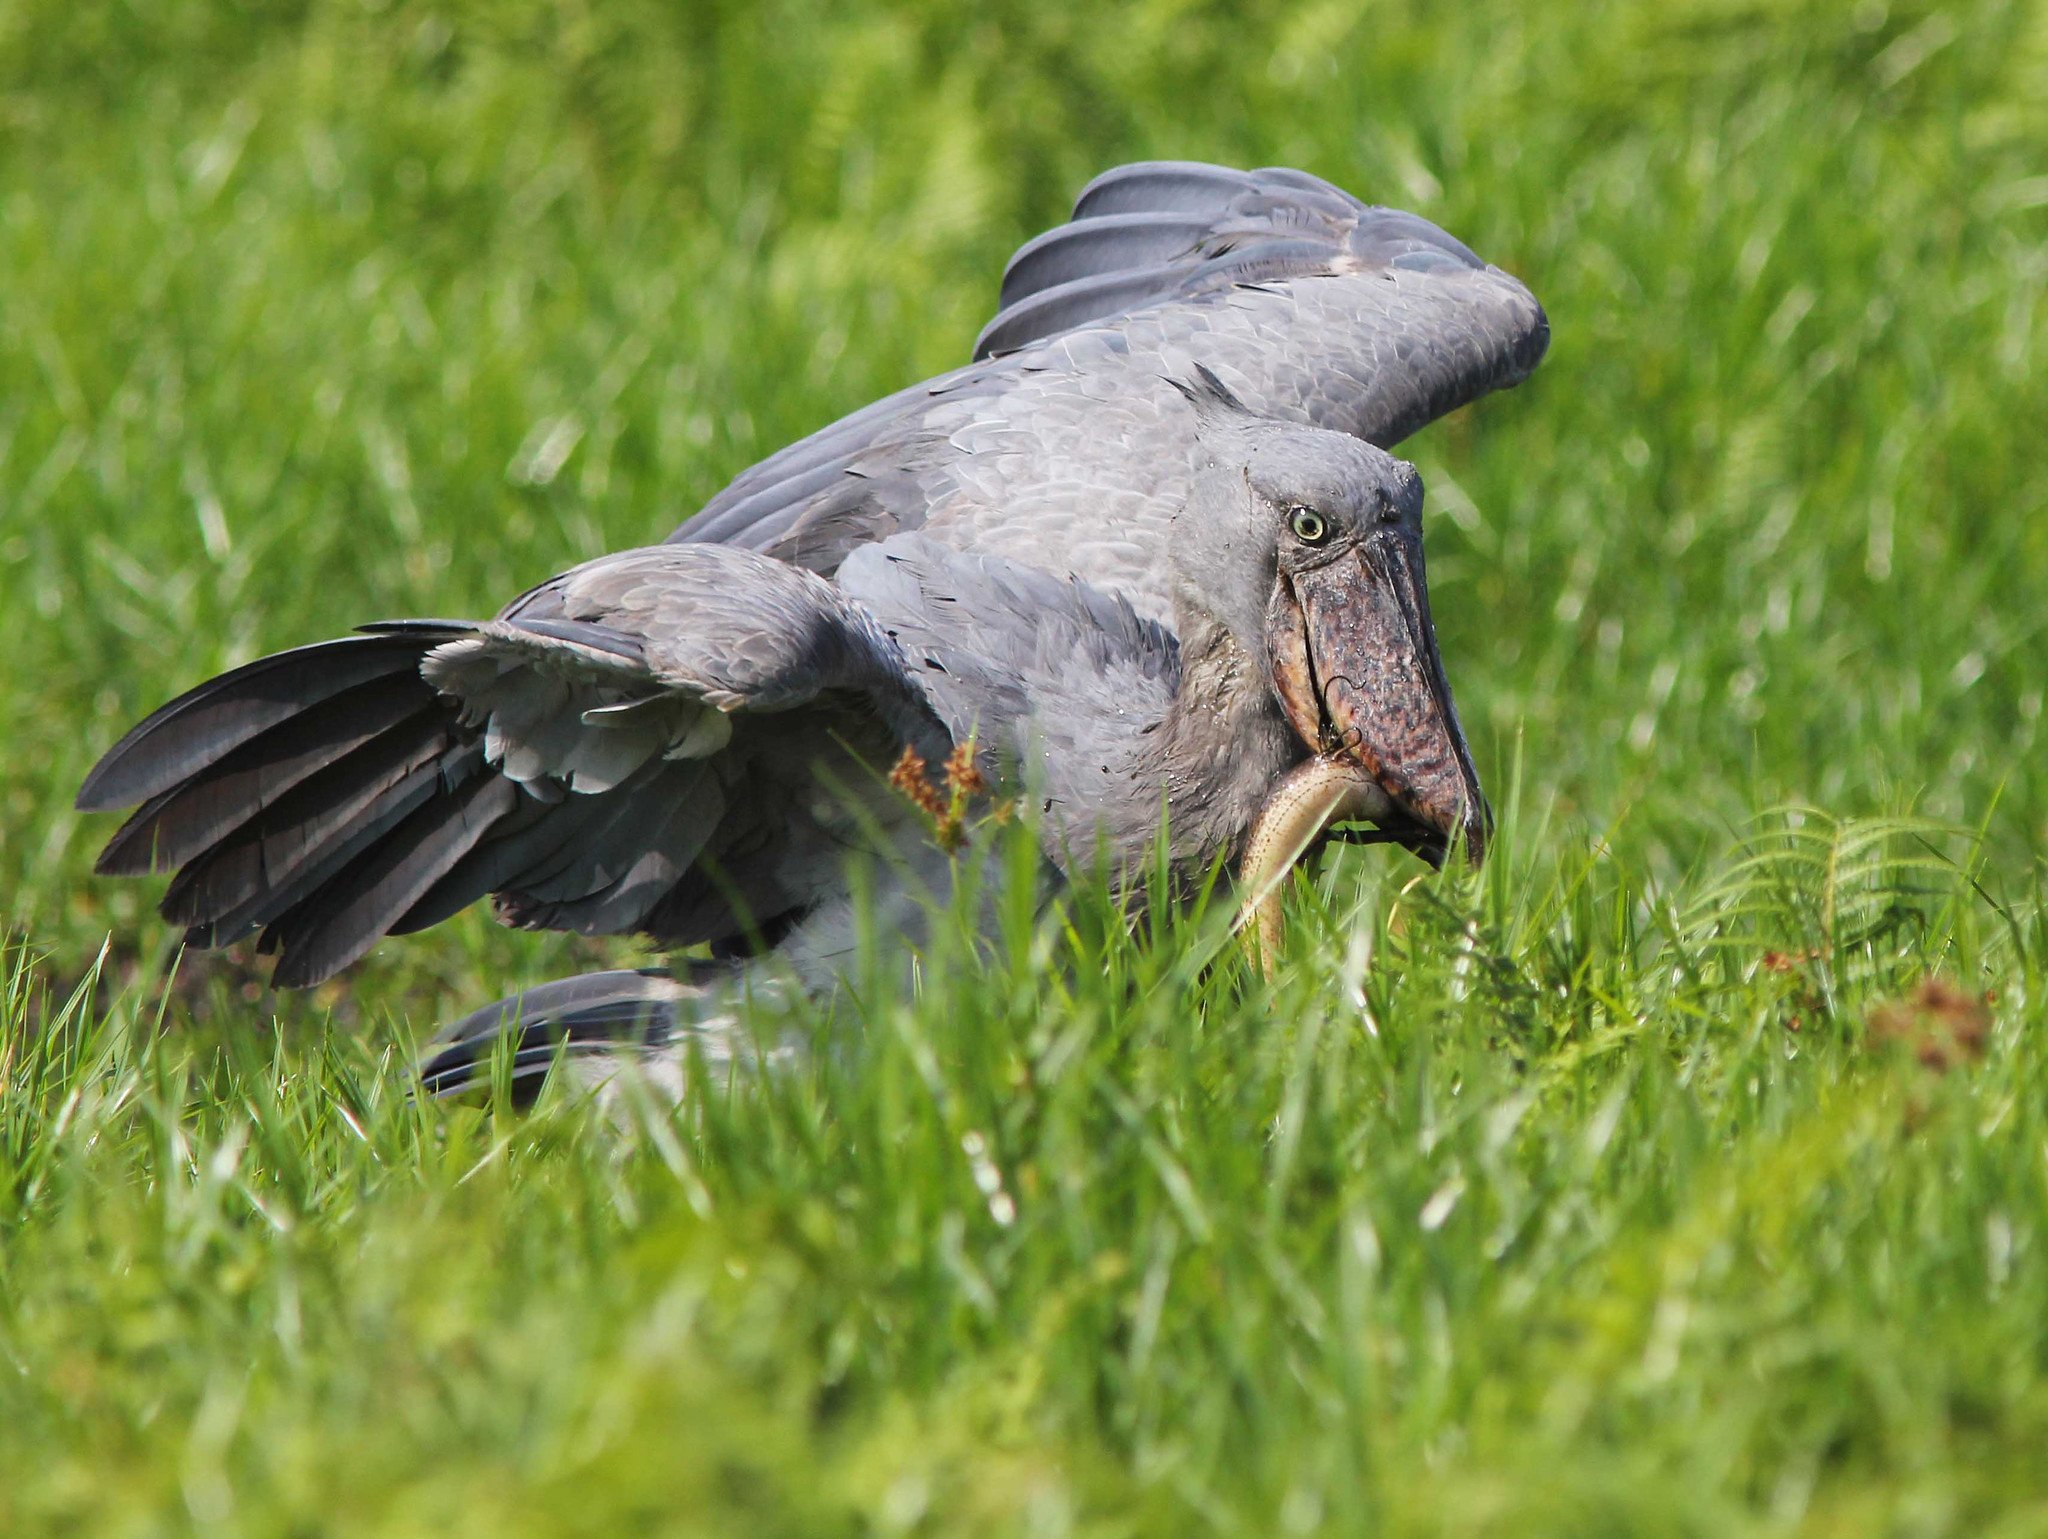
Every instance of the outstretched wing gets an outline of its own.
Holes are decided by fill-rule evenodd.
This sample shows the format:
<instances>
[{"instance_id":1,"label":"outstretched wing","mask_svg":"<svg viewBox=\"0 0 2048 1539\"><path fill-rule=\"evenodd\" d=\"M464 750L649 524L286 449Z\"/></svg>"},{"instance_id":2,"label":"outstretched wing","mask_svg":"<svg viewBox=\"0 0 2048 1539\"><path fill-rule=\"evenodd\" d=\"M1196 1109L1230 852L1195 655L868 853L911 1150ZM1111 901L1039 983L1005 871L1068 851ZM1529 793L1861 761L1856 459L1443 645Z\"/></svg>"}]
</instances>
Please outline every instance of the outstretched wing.
<instances>
[{"instance_id":1,"label":"outstretched wing","mask_svg":"<svg viewBox=\"0 0 2048 1539\"><path fill-rule=\"evenodd\" d=\"M1244 172L1187 163L1150 163L1114 169L1083 191L1072 220L1022 247L1006 272L1000 310L978 343L976 363L863 408L743 473L672 538L738 544L829 573L857 546L920 527L954 547L986 551L1125 591L1153 619L1169 614L1162 572L1167 523L1186 497L1193 421L1170 381L1208 366L1256 413L1333 428L1388 447L1442 413L1528 376L1548 344L1545 315L1526 288L1417 215L1370 206L1298 170Z\"/></svg>"},{"instance_id":2,"label":"outstretched wing","mask_svg":"<svg viewBox=\"0 0 2048 1539\"><path fill-rule=\"evenodd\" d=\"M265 659L203 685L149 717L101 760L78 797L84 811L142 804L102 853L100 871L121 874L177 868L162 907L196 945L217 945L254 932L281 954L274 980L283 987L318 982L360 956L379 936L424 928L489 893L513 924L594 933L645 932L673 945L732 941L791 922L839 878L821 852L849 836L819 774L857 788L906 743L940 755L949 743L887 634L824 579L743 550L669 545L602 558L532 590L492 622L410 621Z\"/></svg>"}]
</instances>

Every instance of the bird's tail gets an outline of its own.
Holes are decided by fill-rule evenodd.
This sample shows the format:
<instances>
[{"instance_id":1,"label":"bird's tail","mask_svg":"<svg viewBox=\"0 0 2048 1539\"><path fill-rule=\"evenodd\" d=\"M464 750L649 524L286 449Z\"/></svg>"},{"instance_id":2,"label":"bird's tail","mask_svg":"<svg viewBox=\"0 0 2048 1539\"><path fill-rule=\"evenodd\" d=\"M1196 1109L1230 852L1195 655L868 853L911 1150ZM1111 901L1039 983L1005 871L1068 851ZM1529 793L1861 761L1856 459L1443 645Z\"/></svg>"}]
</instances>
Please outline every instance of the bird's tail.
<instances>
[{"instance_id":1,"label":"bird's tail","mask_svg":"<svg viewBox=\"0 0 2048 1539\"><path fill-rule=\"evenodd\" d=\"M654 1089L679 1099L690 1047L694 1046L703 1061L716 1064L754 1055L754 1046L730 1011L730 997L712 981L683 981L664 969L605 971L541 984L472 1013L438 1030L421 1070L423 1092L436 1096L452 1095L493 1080L500 1042L509 1042L509 1084L515 1104L529 1104L558 1058L588 1085L610 1080L629 1065Z\"/></svg>"}]
</instances>

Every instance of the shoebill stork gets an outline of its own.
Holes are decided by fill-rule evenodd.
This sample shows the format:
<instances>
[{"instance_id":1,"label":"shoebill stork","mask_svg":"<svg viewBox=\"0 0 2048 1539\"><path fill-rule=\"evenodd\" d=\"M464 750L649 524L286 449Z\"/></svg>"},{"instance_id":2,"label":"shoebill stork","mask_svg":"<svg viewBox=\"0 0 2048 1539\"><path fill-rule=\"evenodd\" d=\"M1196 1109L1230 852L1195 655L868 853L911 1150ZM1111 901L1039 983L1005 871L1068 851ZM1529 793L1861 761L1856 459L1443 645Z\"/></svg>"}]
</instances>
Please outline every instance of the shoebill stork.
<instances>
[{"instance_id":1,"label":"shoebill stork","mask_svg":"<svg viewBox=\"0 0 2048 1539\"><path fill-rule=\"evenodd\" d=\"M884 931L918 944L921 892L944 896L949 865L900 768L976 755L971 774L1032 793L1051 879L1080 851L1138 871L1165 818L1173 864L1192 869L1229 857L1270 940L1269 887L1335 821L1365 822L1427 857L1483 854L1488 816L1431 630L1421 535L1422 482L1386 449L1433 418L1531 372L1548 341L1544 313L1525 287L1419 216L1367 204L1302 171L1149 162L1112 169L1082 191L1071 219L1018 250L970 364L863 408L747 470L662 544L601 557L543 583L487 621L401 620L261 659L202 685L153 713L106 753L79 793L82 810L136 809L99 859L108 875L174 871L161 909L195 947L259 936L280 987L326 980L384 937L420 930L489 895L507 923L710 948L689 970L608 972L540 987L455 1023L424 1072L435 1091L463 1084L500 1033L516 1037L515 1073L538 1076L561 1050L675 1064L679 1045L760 969L827 991L856 931L845 851L879 853Z\"/></svg>"}]
</instances>

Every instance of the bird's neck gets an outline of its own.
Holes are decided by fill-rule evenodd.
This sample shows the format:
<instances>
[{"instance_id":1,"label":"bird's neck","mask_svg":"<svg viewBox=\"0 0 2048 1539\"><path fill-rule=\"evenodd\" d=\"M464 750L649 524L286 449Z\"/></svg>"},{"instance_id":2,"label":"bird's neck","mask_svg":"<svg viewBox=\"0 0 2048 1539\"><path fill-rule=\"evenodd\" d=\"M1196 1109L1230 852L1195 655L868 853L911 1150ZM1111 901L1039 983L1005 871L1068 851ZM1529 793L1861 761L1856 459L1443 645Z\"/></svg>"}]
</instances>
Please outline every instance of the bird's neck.
<instances>
[{"instance_id":1,"label":"bird's neck","mask_svg":"<svg viewBox=\"0 0 2048 1539\"><path fill-rule=\"evenodd\" d=\"M1236 854L1274 782L1308 754L1274 698L1260 664L1222 625L1199 618L1181 629L1181 678L1175 698L1153 741L1156 767L1166 787L1173 854L1178 859L1205 861L1220 853Z\"/></svg>"}]
</instances>

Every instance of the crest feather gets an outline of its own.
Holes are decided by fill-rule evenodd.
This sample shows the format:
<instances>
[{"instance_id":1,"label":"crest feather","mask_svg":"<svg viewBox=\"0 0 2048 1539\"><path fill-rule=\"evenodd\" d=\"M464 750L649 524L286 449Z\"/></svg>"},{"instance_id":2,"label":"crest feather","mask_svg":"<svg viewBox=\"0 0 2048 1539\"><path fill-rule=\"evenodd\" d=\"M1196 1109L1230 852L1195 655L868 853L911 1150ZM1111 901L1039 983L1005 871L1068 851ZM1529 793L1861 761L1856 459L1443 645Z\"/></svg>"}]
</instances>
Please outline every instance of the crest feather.
<instances>
[{"instance_id":1,"label":"crest feather","mask_svg":"<svg viewBox=\"0 0 2048 1539\"><path fill-rule=\"evenodd\" d=\"M1240 419L1250 418L1255 415L1231 389L1206 365L1198 362L1194 364L1192 377L1167 376L1167 380L1190 404L1204 421L1225 419L1233 416Z\"/></svg>"}]
</instances>

